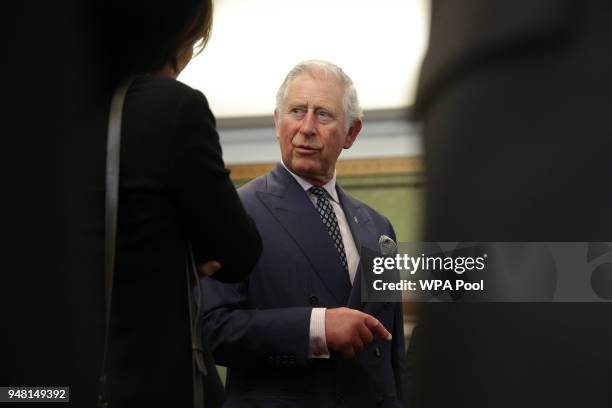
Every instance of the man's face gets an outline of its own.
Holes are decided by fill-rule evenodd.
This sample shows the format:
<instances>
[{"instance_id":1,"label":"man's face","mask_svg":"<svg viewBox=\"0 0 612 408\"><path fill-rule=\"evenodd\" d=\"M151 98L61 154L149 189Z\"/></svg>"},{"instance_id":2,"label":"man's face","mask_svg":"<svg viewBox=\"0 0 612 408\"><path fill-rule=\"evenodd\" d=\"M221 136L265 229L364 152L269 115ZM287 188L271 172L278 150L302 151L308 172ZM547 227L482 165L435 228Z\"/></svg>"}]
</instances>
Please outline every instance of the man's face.
<instances>
[{"instance_id":1,"label":"man's face","mask_svg":"<svg viewBox=\"0 0 612 408\"><path fill-rule=\"evenodd\" d=\"M336 161L343 148L350 148L361 128L361 121L357 120L347 129L347 122L343 109L344 85L333 76L323 73L304 73L293 80L288 86L285 101L281 112L275 111L275 123L277 136L279 140L283 162L293 172L315 185L323 185L333 177Z\"/></svg>"}]
</instances>

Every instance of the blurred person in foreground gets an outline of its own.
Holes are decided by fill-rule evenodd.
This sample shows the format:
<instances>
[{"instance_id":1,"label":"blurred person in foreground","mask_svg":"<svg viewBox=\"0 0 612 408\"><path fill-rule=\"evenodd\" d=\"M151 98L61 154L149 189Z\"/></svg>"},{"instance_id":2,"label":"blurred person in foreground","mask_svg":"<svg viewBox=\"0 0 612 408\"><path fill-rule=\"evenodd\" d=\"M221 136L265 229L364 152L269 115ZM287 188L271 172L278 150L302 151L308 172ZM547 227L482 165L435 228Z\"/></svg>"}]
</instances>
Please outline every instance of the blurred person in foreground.
<instances>
[{"instance_id":1,"label":"blurred person in foreground","mask_svg":"<svg viewBox=\"0 0 612 408\"><path fill-rule=\"evenodd\" d=\"M472 0L433 0L429 48L422 68L416 108L424 127L427 186L426 241L513 242L538 241L584 242L612 240L612 189L608 188L612 165L612 126L610 120L612 56L608 47L612 32L612 2L548 0L529 2ZM516 407L593 407L609 405L612 400L611 382L612 306L608 303L465 303L427 304L420 324L420 345L415 376L418 407ZM596 261L589 265L585 251L584 269L573 271L584 275L587 286Z\"/></svg>"},{"instance_id":2,"label":"blurred person in foreground","mask_svg":"<svg viewBox=\"0 0 612 408\"><path fill-rule=\"evenodd\" d=\"M282 160L268 173L243 186L238 192L247 210L254 219L262 235L264 253L247 281L232 286L204 279L203 288L208 295L204 301L204 335L219 363L228 367L226 407L325 407L339 405L354 407L401 407L399 362L405 350L401 303L362 303L361 296L360 247L367 246L377 248L381 234L395 239L393 228L385 217L345 192L336 182L336 162L342 150L352 147L362 127L362 114L353 82L337 65L323 61L305 61L295 66L288 74L278 91L274 118Z\"/></svg>"},{"instance_id":3,"label":"blurred person in foreground","mask_svg":"<svg viewBox=\"0 0 612 408\"><path fill-rule=\"evenodd\" d=\"M236 282L247 277L261 253L261 242L256 227L243 208L223 162L214 118L202 93L179 82L175 79L192 58L194 47L203 48L209 36L212 23L212 0L191 0L179 2L148 2L141 7L120 4L116 16L127 25L117 28L117 52L124 58L117 60L117 83L129 77L134 79L126 95L122 124L116 260L109 341L107 393L110 407L193 407L194 390L192 377L194 368L190 331L188 289L197 283L186 280L187 254L190 247L200 273L225 282ZM101 170L94 179L96 203L101 206L104 202L104 174ZM220 386L214 365L209 357L205 383ZM220 395L205 395L210 407L220 405ZM102 214L95 218L93 228L98 232L104 227ZM99 170L104 169L104 155L99 154ZM96 147L104 153L105 139Z\"/></svg>"}]
</instances>

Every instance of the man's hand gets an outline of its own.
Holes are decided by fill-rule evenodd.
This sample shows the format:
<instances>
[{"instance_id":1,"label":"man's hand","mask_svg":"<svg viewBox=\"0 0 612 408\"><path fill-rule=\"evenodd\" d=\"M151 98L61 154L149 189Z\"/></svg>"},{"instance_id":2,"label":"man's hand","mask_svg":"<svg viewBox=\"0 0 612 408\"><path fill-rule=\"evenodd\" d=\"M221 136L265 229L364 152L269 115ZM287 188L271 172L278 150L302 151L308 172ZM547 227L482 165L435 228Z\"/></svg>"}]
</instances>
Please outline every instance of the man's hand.
<instances>
[{"instance_id":1,"label":"man's hand","mask_svg":"<svg viewBox=\"0 0 612 408\"><path fill-rule=\"evenodd\" d=\"M199 270L198 270L200 277L210 277L220 269L221 267L220 263L216 261L209 261L200 266Z\"/></svg>"},{"instance_id":2,"label":"man's hand","mask_svg":"<svg viewBox=\"0 0 612 408\"><path fill-rule=\"evenodd\" d=\"M335 351L345 358L353 358L355 355L363 350L364 346L372 342L375 334L386 340L391 340L392 336L378 320L370 315L353 309L342 307L343 308L327 309L325 315L325 332L328 349Z\"/></svg>"}]
</instances>

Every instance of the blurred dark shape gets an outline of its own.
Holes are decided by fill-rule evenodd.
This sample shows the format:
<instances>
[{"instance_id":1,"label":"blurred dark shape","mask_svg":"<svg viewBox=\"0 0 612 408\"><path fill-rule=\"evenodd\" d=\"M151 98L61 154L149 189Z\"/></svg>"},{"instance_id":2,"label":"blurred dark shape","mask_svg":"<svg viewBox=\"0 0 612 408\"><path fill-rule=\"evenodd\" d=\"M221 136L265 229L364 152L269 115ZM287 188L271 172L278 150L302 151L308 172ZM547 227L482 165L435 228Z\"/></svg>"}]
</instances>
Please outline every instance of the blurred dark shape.
<instances>
[{"instance_id":1,"label":"blurred dark shape","mask_svg":"<svg viewBox=\"0 0 612 408\"><path fill-rule=\"evenodd\" d=\"M0 349L0 386L70 386L70 406L83 407L86 401L95 401L97 376L101 346L102 278L102 270L91 264L84 252L78 232L79 224L87 217L88 205L78 193L82 186L82 176L90 170L87 143L91 128L88 119L97 108L110 74L100 62L101 39L96 29L95 2L69 0L60 2L34 1L8 5L3 13L4 27L9 27L11 34L6 36L3 67L3 157L2 164L3 240L0 306L3 331Z\"/></svg>"},{"instance_id":2,"label":"blurred dark shape","mask_svg":"<svg viewBox=\"0 0 612 408\"><path fill-rule=\"evenodd\" d=\"M608 179L612 171L612 125L610 118L612 55L608 50L612 31L612 3L601 1L542 0L533 2L474 0L433 0L430 45L422 69L416 106L417 116L423 121L426 151L427 209L426 241L610 241L612 237L612 195ZM475 407L558 406L602 406L612 402L611 305L607 303L488 303L484 304L442 303L424 305L411 391L414 398L412 407L465 406Z\"/></svg>"},{"instance_id":3,"label":"blurred dark shape","mask_svg":"<svg viewBox=\"0 0 612 408\"><path fill-rule=\"evenodd\" d=\"M587 262L590 262L612 251L612 247L604 242L592 242L588 244L587 257Z\"/></svg>"},{"instance_id":4,"label":"blurred dark shape","mask_svg":"<svg viewBox=\"0 0 612 408\"><path fill-rule=\"evenodd\" d=\"M605 263L596 267L591 276L591 286L596 294L601 298L607 300L612 300L612 263Z\"/></svg>"}]
</instances>

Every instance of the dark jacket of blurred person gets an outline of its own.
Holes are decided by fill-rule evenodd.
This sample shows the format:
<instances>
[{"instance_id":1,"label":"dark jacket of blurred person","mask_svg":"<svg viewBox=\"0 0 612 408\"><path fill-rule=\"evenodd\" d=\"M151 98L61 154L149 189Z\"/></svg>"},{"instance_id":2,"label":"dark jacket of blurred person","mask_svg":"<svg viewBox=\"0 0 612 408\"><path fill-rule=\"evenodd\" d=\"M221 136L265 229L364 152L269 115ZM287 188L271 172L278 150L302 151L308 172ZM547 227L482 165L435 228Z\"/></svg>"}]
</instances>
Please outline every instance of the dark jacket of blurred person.
<instances>
[{"instance_id":1,"label":"dark jacket of blurred person","mask_svg":"<svg viewBox=\"0 0 612 408\"><path fill-rule=\"evenodd\" d=\"M192 359L187 292L186 255L188 247L192 248L196 264L202 272L224 282L236 282L246 277L256 262L261 251L261 243L257 229L244 210L223 163L215 121L203 94L175 80L192 56L194 44L203 47L209 35L212 11L212 1L190 1L172 5L171 15L165 16L160 8L156 24L164 23L156 31L134 30L134 35L143 41L137 52L130 54L128 49L134 38L126 39L124 67L117 67L119 80L136 74L125 99L122 127L116 263L112 304L107 389L110 407L193 407ZM92 202L99 206L99 211L89 230L99 235L103 227L104 179L104 155L100 154ZM207 407L220 406L223 391L214 365L209 357L206 395ZM100 152L106 151L104 137L97 146ZM151 13L157 3L150 3L146 12ZM137 34L152 36L148 41Z\"/></svg>"}]
</instances>

